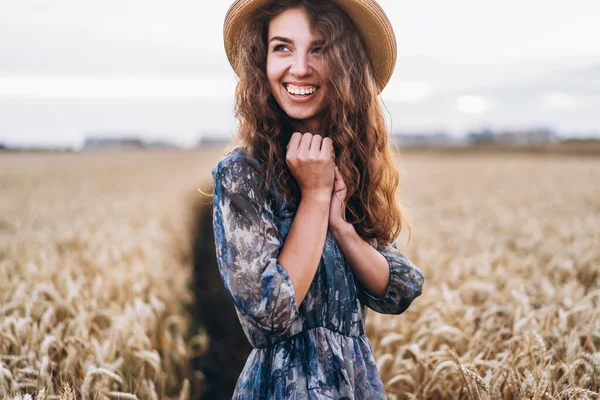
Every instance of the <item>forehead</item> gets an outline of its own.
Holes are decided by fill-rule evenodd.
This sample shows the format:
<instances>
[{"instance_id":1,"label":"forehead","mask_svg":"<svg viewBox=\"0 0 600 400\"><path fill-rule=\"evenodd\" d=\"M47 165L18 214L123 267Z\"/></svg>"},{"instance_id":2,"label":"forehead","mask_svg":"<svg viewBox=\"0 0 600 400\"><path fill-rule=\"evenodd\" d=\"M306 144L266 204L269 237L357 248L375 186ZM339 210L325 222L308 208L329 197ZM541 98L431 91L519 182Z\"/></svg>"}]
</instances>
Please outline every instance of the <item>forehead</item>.
<instances>
[{"instance_id":1,"label":"forehead","mask_svg":"<svg viewBox=\"0 0 600 400\"><path fill-rule=\"evenodd\" d=\"M279 36L288 38L294 40L318 40L322 39L321 33L314 29L308 13L302 8L292 8L285 10L273 17L269 23L268 35L269 39L274 36Z\"/></svg>"}]
</instances>

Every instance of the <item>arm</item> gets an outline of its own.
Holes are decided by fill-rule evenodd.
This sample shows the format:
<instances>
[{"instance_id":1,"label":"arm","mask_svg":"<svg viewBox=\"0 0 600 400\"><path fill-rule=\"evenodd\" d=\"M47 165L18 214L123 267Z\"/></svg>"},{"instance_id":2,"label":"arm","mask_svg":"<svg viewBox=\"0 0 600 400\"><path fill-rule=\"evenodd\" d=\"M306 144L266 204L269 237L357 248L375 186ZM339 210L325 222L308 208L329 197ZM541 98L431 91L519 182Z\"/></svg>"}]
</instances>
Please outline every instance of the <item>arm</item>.
<instances>
[{"instance_id":1,"label":"arm","mask_svg":"<svg viewBox=\"0 0 600 400\"><path fill-rule=\"evenodd\" d=\"M421 294L424 278L422 272L399 251L395 243L389 246L381 246L374 240L374 247L362 239L356 232L353 226L348 224L347 228L333 231L334 236L338 244L350 266L357 281L358 294L361 302L377 312L385 314L400 314L406 310L415 298Z\"/></svg>"},{"instance_id":2,"label":"arm","mask_svg":"<svg viewBox=\"0 0 600 400\"><path fill-rule=\"evenodd\" d=\"M308 291L320 262L326 237L329 206L329 196L306 195L302 198L288 234L283 244L278 238L277 227L273 213L268 207L266 197L257 189L259 178L255 170L243 160L219 164L214 172L215 197L213 204L215 238L218 264L222 279L237 309L255 326L272 334L284 333L297 317L299 307Z\"/></svg>"},{"instance_id":3,"label":"arm","mask_svg":"<svg viewBox=\"0 0 600 400\"><path fill-rule=\"evenodd\" d=\"M259 181L256 171L245 161L227 160L219 162L213 173L214 179L213 224L218 268L226 289L231 297L237 310L249 323L262 330L274 335L285 333L297 317L298 310L294 288L288 273L278 262L278 257L282 243L278 239L275 217L268 206L266 196L257 188Z\"/></svg>"},{"instance_id":4,"label":"arm","mask_svg":"<svg viewBox=\"0 0 600 400\"><path fill-rule=\"evenodd\" d=\"M296 303L299 307L307 293L318 268L323 251L327 234L329 205L329 195L324 196L311 196L302 198L280 254L279 261L290 277L296 294Z\"/></svg>"},{"instance_id":5,"label":"arm","mask_svg":"<svg viewBox=\"0 0 600 400\"><path fill-rule=\"evenodd\" d=\"M291 278L296 291L297 305L301 304L308 291L320 262L327 234L331 196L334 175L332 155L332 140L308 133L303 134L296 132L292 136L287 146L286 163L301 189L301 200L284 245L279 259Z\"/></svg>"}]
</instances>

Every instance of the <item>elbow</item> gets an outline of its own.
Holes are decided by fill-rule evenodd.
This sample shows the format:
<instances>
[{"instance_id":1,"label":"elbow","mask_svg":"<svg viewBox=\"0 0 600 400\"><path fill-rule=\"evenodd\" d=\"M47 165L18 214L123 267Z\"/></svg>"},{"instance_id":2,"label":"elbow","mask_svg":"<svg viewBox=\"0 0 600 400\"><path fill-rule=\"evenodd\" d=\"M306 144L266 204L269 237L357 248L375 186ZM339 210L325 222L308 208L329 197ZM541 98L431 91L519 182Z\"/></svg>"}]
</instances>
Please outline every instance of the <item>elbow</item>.
<instances>
[{"instance_id":1,"label":"elbow","mask_svg":"<svg viewBox=\"0 0 600 400\"><path fill-rule=\"evenodd\" d=\"M397 308L395 314L401 314L412 304L414 300L422 294L424 279L424 274L416 267L402 274L402 279L398 281L398 285L399 289L397 293Z\"/></svg>"},{"instance_id":2,"label":"elbow","mask_svg":"<svg viewBox=\"0 0 600 400\"><path fill-rule=\"evenodd\" d=\"M404 298L400 300L397 304L397 308L393 314L397 315L401 314L409 308L416 296L412 298Z\"/></svg>"},{"instance_id":3,"label":"elbow","mask_svg":"<svg viewBox=\"0 0 600 400\"><path fill-rule=\"evenodd\" d=\"M260 296L244 301L238 298L238 309L246 316L247 320L259 330L271 336L279 336L285 334L296 320L299 314L299 309L291 285L280 284L276 291L266 290Z\"/></svg>"},{"instance_id":4,"label":"elbow","mask_svg":"<svg viewBox=\"0 0 600 400\"><path fill-rule=\"evenodd\" d=\"M279 336L285 334L296 320L299 314L295 293L291 281L283 268L275 262L271 262L262 272L259 280L253 279L250 274L239 276L234 286L235 290L228 289L233 296L235 305L240 315L244 317L245 321L258 331L270 336Z\"/></svg>"},{"instance_id":5,"label":"elbow","mask_svg":"<svg viewBox=\"0 0 600 400\"><path fill-rule=\"evenodd\" d=\"M418 296L422 295L422 291L424 282L424 275L420 270L415 267L412 274L413 278L407 286L407 297L411 304Z\"/></svg>"},{"instance_id":6,"label":"elbow","mask_svg":"<svg viewBox=\"0 0 600 400\"><path fill-rule=\"evenodd\" d=\"M394 243L391 248L388 248L382 253L389 263L390 271L390 279L387 296L386 296L390 305L390 314L401 314L410 306L415 299L421 295L424 281L424 276L421 270L416 266L403 254L399 251Z\"/></svg>"},{"instance_id":7,"label":"elbow","mask_svg":"<svg viewBox=\"0 0 600 400\"><path fill-rule=\"evenodd\" d=\"M253 311L245 314L255 327L267 334L271 336L280 336L286 333L290 328L298 315L298 310L294 302L293 306L286 307L285 309L271 310L266 309L256 310Z\"/></svg>"},{"instance_id":8,"label":"elbow","mask_svg":"<svg viewBox=\"0 0 600 400\"><path fill-rule=\"evenodd\" d=\"M414 302L414 300L422 294L422 286L419 286L419 287L410 292L409 297L408 295L405 299L406 304L407 302L406 308L408 308L408 306Z\"/></svg>"},{"instance_id":9,"label":"elbow","mask_svg":"<svg viewBox=\"0 0 600 400\"><path fill-rule=\"evenodd\" d=\"M422 272L417 268L415 266L414 271L414 280L412 286L412 299L411 301L422 294L422 290L424 282L424 276Z\"/></svg>"},{"instance_id":10,"label":"elbow","mask_svg":"<svg viewBox=\"0 0 600 400\"><path fill-rule=\"evenodd\" d=\"M411 290L407 292L403 293L403 296L399 300L395 311L396 312L392 313L398 315L403 313L413 302L416 298L422 294L422 288L420 287L417 289Z\"/></svg>"}]
</instances>

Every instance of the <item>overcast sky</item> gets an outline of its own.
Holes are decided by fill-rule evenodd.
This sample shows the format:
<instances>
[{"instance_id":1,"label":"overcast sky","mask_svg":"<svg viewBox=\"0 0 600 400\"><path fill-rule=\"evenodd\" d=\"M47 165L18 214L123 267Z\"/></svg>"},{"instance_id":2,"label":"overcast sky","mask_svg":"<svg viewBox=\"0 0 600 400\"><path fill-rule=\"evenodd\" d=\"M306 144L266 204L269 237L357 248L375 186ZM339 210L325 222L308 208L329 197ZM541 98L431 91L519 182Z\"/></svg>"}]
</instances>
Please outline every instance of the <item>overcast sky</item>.
<instances>
[{"instance_id":1,"label":"overcast sky","mask_svg":"<svg viewBox=\"0 0 600 400\"><path fill-rule=\"evenodd\" d=\"M201 135L232 135L235 129L231 104L236 79L223 52L222 23L231 1L185 0L0 0L0 143L79 146L87 134L126 135L174 142L186 146L194 144ZM444 130L454 135L485 126L500 129L543 127L555 129L562 135L600 135L600 0L389 0L380 2L388 14L396 32L399 55L395 72L382 96L391 114L391 126L394 131L421 132Z\"/></svg>"}]
</instances>

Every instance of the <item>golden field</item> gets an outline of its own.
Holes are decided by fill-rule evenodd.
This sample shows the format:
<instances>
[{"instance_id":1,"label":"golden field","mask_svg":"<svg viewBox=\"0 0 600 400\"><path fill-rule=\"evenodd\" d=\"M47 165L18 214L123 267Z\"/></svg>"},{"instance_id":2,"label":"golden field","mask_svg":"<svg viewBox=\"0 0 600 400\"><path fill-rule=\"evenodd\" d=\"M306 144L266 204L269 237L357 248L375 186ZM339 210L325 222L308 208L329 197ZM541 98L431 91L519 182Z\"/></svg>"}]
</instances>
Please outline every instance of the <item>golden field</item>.
<instances>
[{"instance_id":1,"label":"golden field","mask_svg":"<svg viewBox=\"0 0 600 400\"><path fill-rule=\"evenodd\" d=\"M389 399L431 398L500 399L598 399L600 387L600 158L545 154L404 152L399 155L402 199L409 211L413 227L412 242L406 243L406 230L397 241L399 247L427 276L423 293L400 317L368 312L367 329ZM51 399L97 398L122 399L187 398L202 391L203 377L190 371L188 364L196 348L189 343L191 319L188 309L195 296L188 283L192 280L193 248L198 230L198 210L208 206L197 190L211 183L210 171L223 152L221 148L187 151L141 151L58 154L0 153L0 397Z\"/></svg>"}]
</instances>

